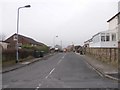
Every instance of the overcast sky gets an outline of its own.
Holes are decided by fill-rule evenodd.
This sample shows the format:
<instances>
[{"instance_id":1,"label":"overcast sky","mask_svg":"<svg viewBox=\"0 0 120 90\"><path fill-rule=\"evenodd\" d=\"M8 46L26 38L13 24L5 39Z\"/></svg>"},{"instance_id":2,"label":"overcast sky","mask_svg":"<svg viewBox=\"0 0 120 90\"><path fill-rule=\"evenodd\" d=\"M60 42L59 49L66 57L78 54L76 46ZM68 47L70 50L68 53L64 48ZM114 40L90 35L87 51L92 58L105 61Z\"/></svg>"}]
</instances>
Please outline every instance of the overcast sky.
<instances>
[{"instance_id":1,"label":"overcast sky","mask_svg":"<svg viewBox=\"0 0 120 90\"><path fill-rule=\"evenodd\" d=\"M63 46L66 46L73 43L76 45L83 45L85 41L89 39L95 34L101 31L109 30L108 29L108 25L107 20L108 20L118 12L118 1L120 0L5 0L1 0L0 3L0 29L1 33L0 34L5 34L7 38L13 34L16 33L16 29L17 25L16 26L17 19L16 21L17 15L17 8L20 7L27 5L31 5L31 8L24 8L20 9L20 19L19 30L19 34L27 36L32 38L36 40L37 41L42 42L50 46L52 46L54 41L54 38L56 44L60 44L61 39L62 41ZM59 38L55 38L56 34Z\"/></svg>"}]
</instances>

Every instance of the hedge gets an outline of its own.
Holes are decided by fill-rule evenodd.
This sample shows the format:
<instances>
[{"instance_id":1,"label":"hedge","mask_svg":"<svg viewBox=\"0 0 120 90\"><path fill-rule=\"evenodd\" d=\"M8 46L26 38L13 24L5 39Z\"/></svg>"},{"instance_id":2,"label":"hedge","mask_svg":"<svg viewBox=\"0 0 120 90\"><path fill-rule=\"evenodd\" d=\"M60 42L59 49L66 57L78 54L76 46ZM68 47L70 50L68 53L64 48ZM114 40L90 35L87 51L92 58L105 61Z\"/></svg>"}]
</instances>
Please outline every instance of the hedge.
<instances>
[{"instance_id":1,"label":"hedge","mask_svg":"<svg viewBox=\"0 0 120 90\"><path fill-rule=\"evenodd\" d=\"M10 49L8 50L3 50L2 53L2 61L7 61L10 60L8 61L12 60L16 60L16 50L14 49ZM29 56L33 56L33 52L35 52L33 50L21 49L18 51L19 55L19 59L27 58Z\"/></svg>"}]
</instances>

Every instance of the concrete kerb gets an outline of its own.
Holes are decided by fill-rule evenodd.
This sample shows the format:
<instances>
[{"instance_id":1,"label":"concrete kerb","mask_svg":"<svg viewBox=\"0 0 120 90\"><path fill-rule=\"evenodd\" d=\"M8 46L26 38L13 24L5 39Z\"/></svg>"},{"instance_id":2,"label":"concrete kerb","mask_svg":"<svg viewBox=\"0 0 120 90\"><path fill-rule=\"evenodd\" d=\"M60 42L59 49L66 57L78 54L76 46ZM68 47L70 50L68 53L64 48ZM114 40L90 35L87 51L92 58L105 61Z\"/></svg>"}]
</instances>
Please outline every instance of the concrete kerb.
<instances>
[{"instance_id":1,"label":"concrete kerb","mask_svg":"<svg viewBox=\"0 0 120 90\"><path fill-rule=\"evenodd\" d=\"M88 61L86 59L85 62L89 64L101 77L105 77L113 80L120 81L120 79L114 77L104 73L100 68L97 68ZM85 59L87 58L83 57L81 57ZM77 55L79 54L77 53L76 53Z\"/></svg>"},{"instance_id":2,"label":"concrete kerb","mask_svg":"<svg viewBox=\"0 0 120 90\"><path fill-rule=\"evenodd\" d=\"M21 68L34 63L40 60L53 55L54 54L49 54L47 55L42 58L36 58L31 62L27 64L24 64L20 66L7 70L0 72L0 74L3 73L5 73L16 70L17 69Z\"/></svg>"}]
</instances>

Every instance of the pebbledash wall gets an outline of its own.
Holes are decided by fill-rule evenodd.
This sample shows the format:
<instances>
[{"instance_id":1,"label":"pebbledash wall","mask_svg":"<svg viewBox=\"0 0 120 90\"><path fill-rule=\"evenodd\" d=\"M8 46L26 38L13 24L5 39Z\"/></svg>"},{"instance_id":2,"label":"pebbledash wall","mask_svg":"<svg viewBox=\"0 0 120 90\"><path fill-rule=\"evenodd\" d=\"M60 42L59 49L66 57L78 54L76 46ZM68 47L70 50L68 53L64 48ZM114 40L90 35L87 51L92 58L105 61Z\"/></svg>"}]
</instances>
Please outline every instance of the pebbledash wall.
<instances>
[{"instance_id":1,"label":"pebbledash wall","mask_svg":"<svg viewBox=\"0 0 120 90\"><path fill-rule=\"evenodd\" d=\"M119 61L118 57L119 55L118 48L87 48L85 49L86 53L85 51L86 55L87 55L92 57L96 59L106 63L109 64L116 66L118 65L118 59Z\"/></svg>"}]
</instances>

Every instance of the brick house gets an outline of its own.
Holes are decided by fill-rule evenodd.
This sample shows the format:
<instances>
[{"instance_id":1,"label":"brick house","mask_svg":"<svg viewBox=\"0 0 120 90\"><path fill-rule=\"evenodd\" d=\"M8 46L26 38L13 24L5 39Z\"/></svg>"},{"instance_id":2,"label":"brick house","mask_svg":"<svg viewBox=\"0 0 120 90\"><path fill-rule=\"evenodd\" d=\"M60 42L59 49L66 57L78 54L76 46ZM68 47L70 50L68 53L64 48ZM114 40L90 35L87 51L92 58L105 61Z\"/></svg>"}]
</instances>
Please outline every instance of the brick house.
<instances>
[{"instance_id":1,"label":"brick house","mask_svg":"<svg viewBox=\"0 0 120 90\"><path fill-rule=\"evenodd\" d=\"M26 45L37 46L41 46L45 45L45 44L38 42L31 38L18 34L18 42L19 46ZM8 48L10 48L15 49L16 45L17 38L17 34L16 33L14 34L5 40L5 42L9 43Z\"/></svg>"}]
</instances>

